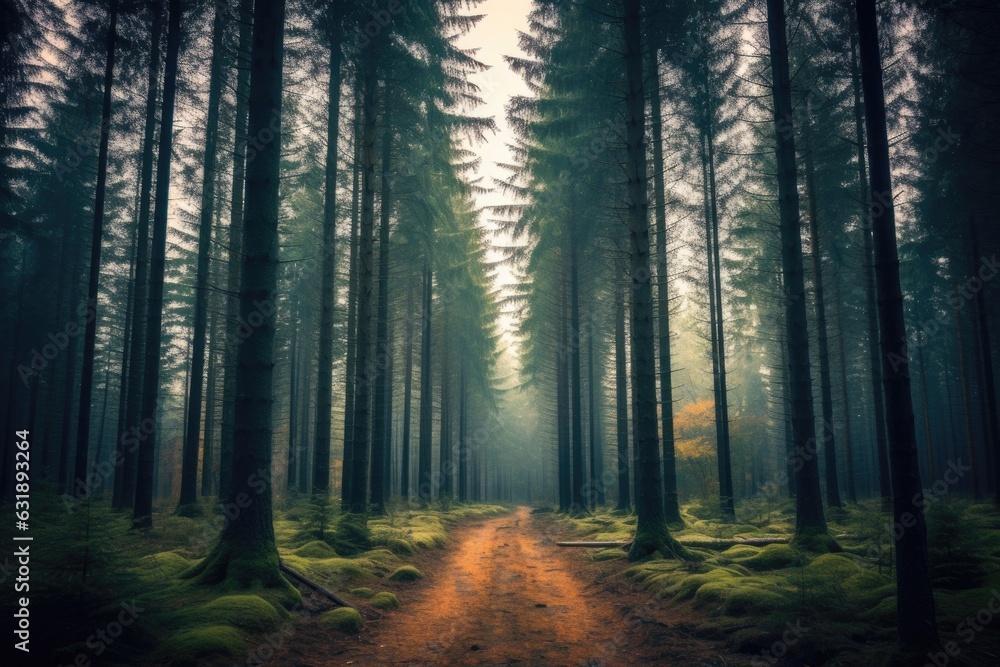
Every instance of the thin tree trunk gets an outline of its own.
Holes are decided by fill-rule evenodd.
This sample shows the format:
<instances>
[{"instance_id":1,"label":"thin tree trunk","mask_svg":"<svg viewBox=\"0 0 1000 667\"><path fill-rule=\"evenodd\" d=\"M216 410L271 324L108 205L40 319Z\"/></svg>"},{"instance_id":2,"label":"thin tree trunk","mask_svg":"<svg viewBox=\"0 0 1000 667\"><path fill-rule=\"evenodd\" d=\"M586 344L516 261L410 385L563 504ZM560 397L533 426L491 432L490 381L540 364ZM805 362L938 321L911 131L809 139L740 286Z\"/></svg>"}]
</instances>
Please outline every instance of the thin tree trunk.
<instances>
[{"instance_id":1,"label":"thin tree trunk","mask_svg":"<svg viewBox=\"0 0 1000 667\"><path fill-rule=\"evenodd\" d=\"M561 271L559 278L560 287L559 289L560 313L558 321L558 332L556 356L557 392L557 444L560 511L568 512L572 504L570 450L569 375L569 366L566 359L566 348L560 342L565 339L567 323L567 302L564 275Z\"/></svg>"},{"instance_id":2,"label":"thin tree trunk","mask_svg":"<svg viewBox=\"0 0 1000 667\"><path fill-rule=\"evenodd\" d=\"M590 466L591 473L589 482L593 496L590 500L590 507L603 506L606 502L603 483L603 453L599 447L598 428L598 422L596 408L596 389L595 382L593 341L594 337L594 327L590 325L588 335L588 401Z\"/></svg>"},{"instance_id":3,"label":"thin tree trunk","mask_svg":"<svg viewBox=\"0 0 1000 667\"><path fill-rule=\"evenodd\" d=\"M296 467L302 459L300 453L296 452L296 446L300 447L298 429L298 367L299 363L298 344L298 290L292 298L291 325L292 329L289 347L289 404L288 469L286 487L289 491L297 486L297 473L301 472Z\"/></svg>"},{"instance_id":4,"label":"thin tree trunk","mask_svg":"<svg viewBox=\"0 0 1000 667\"><path fill-rule=\"evenodd\" d=\"M354 157L352 195L351 233L349 267L347 346L344 432L341 495L342 511L347 511L350 505L351 486L353 475L353 441L355 394L356 345L357 323L359 203L361 175L361 91L359 78L355 85L357 98L355 112Z\"/></svg>"},{"instance_id":5,"label":"thin tree trunk","mask_svg":"<svg viewBox=\"0 0 1000 667\"><path fill-rule=\"evenodd\" d=\"M861 232L863 245L866 307L868 327L868 346L872 396L880 495L885 503L889 502L891 495L886 428L886 422L880 352L878 342L878 322L871 223L869 218L872 202L868 184L865 153L864 108L862 97L860 67L857 57L856 30L850 30L852 45L852 59L851 63L854 101L859 198L861 205Z\"/></svg>"},{"instance_id":6,"label":"thin tree trunk","mask_svg":"<svg viewBox=\"0 0 1000 667\"><path fill-rule=\"evenodd\" d=\"M897 619L900 642L905 645L925 649L937 645L937 631L931 575L928 559L926 526L923 512L913 511L913 499L922 493L917 454L914 419L906 345L903 299L900 285L884 93L875 0L856 0L870 172L869 179L872 202L879 201L882 206L872 208L871 216L886 406L894 517L895 524L907 527L896 539Z\"/></svg>"},{"instance_id":7,"label":"thin tree trunk","mask_svg":"<svg viewBox=\"0 0 1000 667\"><path fill-rule=\"evenodd\" d=\"M404 500L410 500L411 453L410 449L411 429L412 381L413 367L413 329L414 281L410 280L407 289L405 363L402 438L401 467L401 488L400 493Z\"/></svg>"},{"instance_id":8,"label":"thin tree trunk","mask_svg":"<svg viewBox=\"0 0 1000 667\"><path fill-rule=\"evenodd\" d=\"M375 360L373 433L372 439L371 478L371 502L373 513L383 515L387 491L384 484L387 453L391 443L391 429L388 420L388 390L391 379L388 370L388 362L392 354L388 331L389 285L389 237L392 200L391 195L391 153L392 131L389 116L390 101L387 94L383 102L385 111L382 140L381 191L379 238L378 299L376 311L376 351Z\"/></svg>"},{"instance_id":9,"label":"thin tree trunk","mask_svg":"<svg viewBox=\"0 0 1000 667\"><path fill-rule=\"evenodd\" d=\"M196 514L199 437L201 433L201 424L208 310L208 297L213 214L215 210L215 194L219 116L222 81L222 58L224 27L223 6L216 4L213 31L213 49L211 61L203 172L193 327L193 334L186 430L184 439L181 478L181 489L178 512L183 515Z\"/></svg>"},{"instance_id":10,"label":"thin tree trunk","mask_svg":"<svg viewBox=\"0 0 1000 667\"><path fill-rule=\"evenodd\" d=\"M631 508L631 501L629 471L629 436L628 423L629 419L628 394L628 381L626 364L625 317L625 285L616 288L615 345L616 420L617 424L617 455L618 495L617 510L628 512ZM662 338L661 340L661 360L662 358Z\"/></svg>"},{"instance_id":11,"label":"thin tree trunk","mask_svg":"<svg viewBox=\"0 0 1000 667\"><path fill-rule=\"evenodd\" d=\"M106 55L103 85L102 113L98 157L96 190L92 230L87 303L77 425L73 494L78 499L89 497L91 490L88 481L90 429L98 310L98 297L106 195L110 130L118 14L118 0L111 0L109 11L109 24L106 40Z\"/></svg>"},{"instance_id":12,"label":"thin tree trunk","mask_svg":"<svg viewBox=\"0 0 1000 667\"><path fill-rule=\"evenodd\" d=\"M176 92L177 64L179 54L182 4L181 0L169 0L169 13L159 148L156 175L156 203L153 216L153 229L144 352L141 422L142 431L151 430L148 439L140 444L137 465L137 476L133 514L134 525L138 528L149 528L152 524L152 508L154 488L154 472L155 454L160 437L157 420L161 354L164 278L174 111Z\"/></svg>"},{"instance_id":13,"label":"thin tree trunk","mask_svg":"<svg viewBox=\"0 0 1000 667\"><path fill-rule=\"evenodd\" d=\"M652 110L654 200L655 230L657 238L657 266L658 350L662 436L664 501L664 516L667 523L681 523L677 485L673 408L672 367L670 333L669 272L664 171L661 88L657 48L649 48L649 75L652 79L650 98ZM624 447L627 453L627 430ZM621 451L621 438L619 434L619 448ZM625 474L629 473L626 462Z\"/></svg>"},{"instance_id":14,"label":"thin tree trunk","mask_svg":"<svg viewBox=\"0 0 1000 667\"><path fill-rule=\"evenodd\" d=\"M121 500L123 477L121 470L125 455L125 447L121 434L125 434L127 427L127 402L129 390L128 381L133 359L130 355L130 344L133 321L136 264L138 227L138 223L133 229L130 254L131 259L126 300L125 326L122 339L122 362L119 383L118 435L115 439L115 472L112 491L112 508L120 508Z\"/></svg>"},{"instance_id":15,"label":"thin tree trunk","mask_svg":"<svg viewBox=\"0 0 1000 667\"><path fill-rule=\"evenodd\" d=\"M378 73L373 52L363 55L363 104L361 210L358 252L358 275L356 360L354 386L354 416L352 432L352 466L349 511L360 514L367 511L368 488L370 403L371 383L374 364L372 358L372 306L374 287L374 212L377 124L377 101Z\"/></svg>"},{"instance_id":16,"label":"thin tree trunk","mask_svg":"<svg viewBox=\"0 0 1000 667\"><path fill-rule=\"evenodd\" d=\"M208 351L207 387L206 392L201 487L200 492L202 496L211 496L214 491L214 481L216 477L214 466L215 447L214 436L217 374L218 362L215 354L217 338L217 317L213 314L211 321Z\"/></svg>"},{"instance_id":17,"label":"thin tree trunk","mask_svg":"<svg viewBox=\"0 0 1000 667\"><path fill-rule=\"evenodd\" d=\"M1000 506L1000 417L998 409L996 385L993 362L991 338L985 293L985 284L975 294L979 346L982 357L981 365L984 389L981 395L983 417L987 442L987 459L992 458L994 482L994 502ZM974 221L970 220L970 230L973 263L979 260L978 230ZM977 274L973 273L981 278L982 274Z\"/></svg>"},{"instance_id":18,"label":"thin tree trunk","mask_svg":"<svg viewBox=\"0 0 1000 667\"><path fill-rule=\"evenodd\" d=\"M824 452L827 504L831 507L841 507L836 458L836 439L833 424L833 412L832 379L830 370L826 307L822 269L822 254L819 227L819 209L816 190L814 157L811 136L812 129L807 123L803 130L805 140L805 175L809 214L809 227L817 328L823 431L822 445Z\"/></svg>"},{"instance_id":19,"label":"thin tree trunk","mask_svg":"<svg viewBox=\"0 0 1000 667\"><path fill-rule=\"evenodd\" d=\"M430 265L430 258L426 258L423 280L423 293L421 323L422 327L421 354L420 424L418 446L418 497L422 505L431 500L432 488L432 473L431 469L432 457L432 400L431 331L431 321L433 301L432 273Z\"/></svg>"},{"instance_id":20,"label":"thin tree trunk","mask_svg":"<svg viewBox=\"0 0 1000 667\"><path fill-rule=\"evenodd\" d=\"M319 354L313 471L313 493L328 493L330 484L330 466L332 423L333 328L335 301L335 267L337 171L340 112L341 66L342 54L341 44L340 7L338 2L330 5L334 14L327 37L329 44L329 74L327 90L327 102L328 116L326 141L323 226L323 247L322 282L320 300Z\"/></svg>"},{"instance_id":21,"label":"thin tree trunk","mask_svg":"<svg viewBox=\"0 0 1000 667\"><path fill-rule=\"evenodd\" d=\"M844 341L846 335L843 318L843 297L840 285L838 268L835 278L835 284L836 296L835 301L837 305L836 312L838 334L838 351L840 371L841 389L843 400L842 407L843 437L845 459L844 463L846 476L845 481L846 486L847 498L850 503L857 503L857 496L855 478L853 444L852 440L851 403L848 376L846 353Z\"/></svg>"},{"instance_id":22,"label":"thin tree trunk","mask_svg":"<svg viewBox=\"0 0 1000 667\"><path fill-rule=\"evenodd\" d=\"M570 381L571 385L570 402L571 424L571 502L570 509L571 513L584 512L590 503L586 497L584 452L583 445L582 392L581 378L579 281L578 250L571 226L569 255L570 259L570 314L569 329L565 344L570 354Z\"/></svg>"}]
</instances>

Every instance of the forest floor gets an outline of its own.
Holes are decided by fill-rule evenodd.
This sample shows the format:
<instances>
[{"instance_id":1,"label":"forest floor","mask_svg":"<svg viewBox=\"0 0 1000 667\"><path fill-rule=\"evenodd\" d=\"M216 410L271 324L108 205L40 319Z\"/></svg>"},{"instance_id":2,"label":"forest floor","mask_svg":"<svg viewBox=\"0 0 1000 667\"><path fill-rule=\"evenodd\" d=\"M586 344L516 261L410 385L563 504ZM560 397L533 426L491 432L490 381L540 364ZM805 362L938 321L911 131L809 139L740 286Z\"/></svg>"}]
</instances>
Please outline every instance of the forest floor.
<instances>
[{"instance_id":1,"label":"forest floor","mask_svg":"<svg viewBox=\"0 0 1000 667\"><path fill-rule=\"evenodd\" d=\"M628 579L607 576L621 569L621 563L591 561L584 550L559 548L554 544L567 530L547 514L532 514L528 507L518 507L513 514L465 524L451 533L446 549L424 553L415 561L424 576L415 582L390 584L401 603L401 612L384 614L362 609L367 621L360 635L352 638L307 621L296 627L296 636L272 659L274 664L314 667L337 665L599 665L604 666L646 664L705 666L750 664L750 656L729 653L720 643L693 637L691 620L665 602L658 602Z\"/></svg>"}]
</instances>

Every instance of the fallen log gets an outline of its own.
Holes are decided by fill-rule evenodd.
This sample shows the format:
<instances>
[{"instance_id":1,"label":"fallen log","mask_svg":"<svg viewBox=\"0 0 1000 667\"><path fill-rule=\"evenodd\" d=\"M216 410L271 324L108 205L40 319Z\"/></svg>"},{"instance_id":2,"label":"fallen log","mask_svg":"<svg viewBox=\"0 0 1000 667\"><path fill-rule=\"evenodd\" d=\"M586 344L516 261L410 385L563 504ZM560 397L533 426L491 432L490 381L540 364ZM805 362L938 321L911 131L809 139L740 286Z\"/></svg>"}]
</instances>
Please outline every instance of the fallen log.
<instances>
[{"instance_id":1,"label":"fallen log","mask_svg":"<svg viewBox=\"0 0 1000 667\"><path fill-rule=\"evenodd\" d=\"M348 607L352 606L338 596L327 589L309 579L281 562L280 567L281 571L285 573L297 581L302 583L316 591L336 604L343 607Z\"/></svg>"},{"instance_id":2,"label":"fallen log","mask_svg":"<svg viewBox=\"0 0 1000 667\"><path fill-rule=\"evenodd\" d=\"M677 540L684 546L689 547L715 549L726 549L736 545L765 546L771 544L788 544L791 538L779 536L765 536L745 538L737 537L726 539L690 540L681 539ZM629 548L633 541L558 541L556 546L565 547L596 548Z\"/></svg>"}]
</instances>

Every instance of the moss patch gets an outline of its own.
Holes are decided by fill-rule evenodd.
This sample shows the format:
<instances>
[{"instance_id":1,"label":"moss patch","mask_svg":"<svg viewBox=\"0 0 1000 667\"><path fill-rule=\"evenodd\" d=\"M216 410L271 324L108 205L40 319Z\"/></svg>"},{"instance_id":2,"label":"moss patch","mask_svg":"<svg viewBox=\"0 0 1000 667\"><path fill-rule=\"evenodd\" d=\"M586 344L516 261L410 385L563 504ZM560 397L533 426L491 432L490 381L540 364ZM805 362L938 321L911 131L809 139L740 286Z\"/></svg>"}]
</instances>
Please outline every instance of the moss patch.
<instances>
[{"instance_id":1,"label":"moss patch","mask_svg":"<svg viewBox=\"0 0 1000 667\"><path fill-rule=\"evenodd\" d=\"M230 625L217 624L193 629L180 632L163 642L159 651L161 656L173 665L184 666L197 666L213 660L238 658L246 653L245 643L241 634Z\"/></svg>"},{"instance_id":2,"label":"moss patch","mask_svg":"<svg viewBox=\"0 0 1000 667\"><path fill-rule=\"evenodd\" d=\"M390 551L397 554L409 556L414 554L414 549L408 541L397 538L389 538L386 542L386 548Z\"/></svg>"},{"instance_id":3,"label":"moss patch","mask_svg":"<svg viewBox=\"0 0 1000 667\"><path fill-rule=\"evenodd\" d=\"M384 591L376 594L371 598L370 603L375 608L384 610L397 609L400 605L398 598L393 593Z\"/></svg>"},{"instance_id":4,"label":"moss patch","mask_svg":"<svg viewBox=\"0 0 1000 667\"><path fill-rule=\"evenodd\" d=\"M415 567L411 565L405 565L398 568L389 575L388 579L392 581L413 581L420 578L422 576L419 570Z\"/></svg>"},{"instance_id":5,"label":"moss patch","mask_svg":"<svg viewBox=\"0 0 1000 667\"><path fill-rule=\"evenodd\" d=\"M740 561L742 565L748 568L759 571L766 570L774 570L783 568L793 564L800 560L799 554L788 544L771 544L763 548L758 554Z\"/></svg>"},{"instance_id":6,"label":"moss patch","mask_svg":"<svg viewBox=\"0 0 1000 667\"><path fill-rule=\"evenodd\" d=\"M267 632L273 630L281 621L281 617L275 607L257 595L228 595L216 599L189 611L184 615L184 621L193 626L197 626L223 622L253 633Z\"/></svg>"},{"instance_id":7,"label":"moss patch","mask_svg":"<svg viewBox=\"0 0 1000 667\"><path fill-rule=\"evenodd\" d=\"M366 599L370 598L374 595L374 591L370 588L364 587L359 587L361 588L356 588L349 591L352 595Z\"/></svg>"},{"instance_id":8,"label":"moss patch","mask_svg":"<svg viewBox=\"0 0 1000 667\"><path fill-rule=\"evenodd\" d=\"M325 542L320 540L314 540L300 547L293 552L303 558L317 559L334 558L338 556L335 550Z\"/></svg>"},{"instance_id":9,"label":"moss patch","mask_svg":"<svg viewBox=\"0 0 1000 667\"><path fill-rule=\"evenodd\" d=\"M357 634L361 629L363 625L363 619L357 610L349 607L339 607L321 614L319 618L320 624L328 628L337 630L351 634Z\"/></svg>"}]
</instances>

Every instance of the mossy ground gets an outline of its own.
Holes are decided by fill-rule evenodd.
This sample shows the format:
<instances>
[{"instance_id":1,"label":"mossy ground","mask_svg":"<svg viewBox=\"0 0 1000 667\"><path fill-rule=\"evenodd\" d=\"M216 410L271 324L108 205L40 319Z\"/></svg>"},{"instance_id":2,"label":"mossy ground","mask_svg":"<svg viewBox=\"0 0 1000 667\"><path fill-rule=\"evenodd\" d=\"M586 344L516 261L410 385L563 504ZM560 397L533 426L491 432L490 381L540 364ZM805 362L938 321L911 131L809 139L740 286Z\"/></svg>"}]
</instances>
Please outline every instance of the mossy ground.
<instances>
[{"instance_id":1,"label":"mossy ground","mask_svg":"<svg viewBox=\"0 0 1000 667\"><path fill-rule=\"evenodd\" d=\"M683 561L656 554L624 569L621 574L644 587L658 601L690 606L692 615L702 619L700 633L727 640L732 649L760 656L785 634L789 623L811 628L776 664L925 664L905 662L907 658L895 647L896 595L888 517L874 501L828 511L829 534L794 541L794 509L788 501L772 501L766 507L758 500L754 506L737 508L737 523L726 523L712 505L691 504L682 508L684 526L675 526L670 535L680 543L760 537L787 537L790 542L758 546L739 544L723 549L687 548L703 561ZM993 507L943 499L927 513L931 557L941 641L956 641L956 627L969 615L986 606L992 591L1000 588L1000 523ZM601 510L588 516L559 518L573 538L600 541L629 541L635 533L635 515ZM593 561L623 560L626 554L621 548L591 551ZM1000 630L988 628L983 632L983 645L1000 646Z\"/></svg>"},{"instance_id":2,"label":"mossy ground","mask_svg":"<svg viewBox=\"0 0 1000 667\"><path fill-rule=\"evenodd\" d=\"M51 651L45 664L71 664L81 653L94 664L120 666L137 664L140 659L152 664L191 665L242 665L264 641L271 647L278 645L306 615L301 594L282 577L277 587L266 581L278 563L260 563L261 567L242 568L249 578L209 582L190 576L209 557L227 520L215 504L206 500L180 515L174 502L157 504L152 529L133 531L128 515L107 509L107 499L96 503L75 503L68 509L51 488L33 498L33 515L46 518L32 523L33 536L48 547L32 559L32 616L57 619L32 633L32 651ZM324 541L302 529L309 499L275 501L275 530L278 555L285 563L336 593L375 609L392 610L400 604L391 592L374 593L380 582L422 550L444 546L449 530L466 518L497 516L508 511L505 507L481 505L407 510L396 507L384 517L370 518L364 534L355 521L348 527L349 541L335 531L346 526L334 513ZM104 627L121 614L123 601L142 611L98 658L84 640L97 628ZM364 539L364 549L350 555L350 544ZM12 587L0 593L0 602L9 603ZM83 578L83 563L87 562L87 578ZM67 638L81 638L67 645Z\"/></svg>"}]
</instances>

